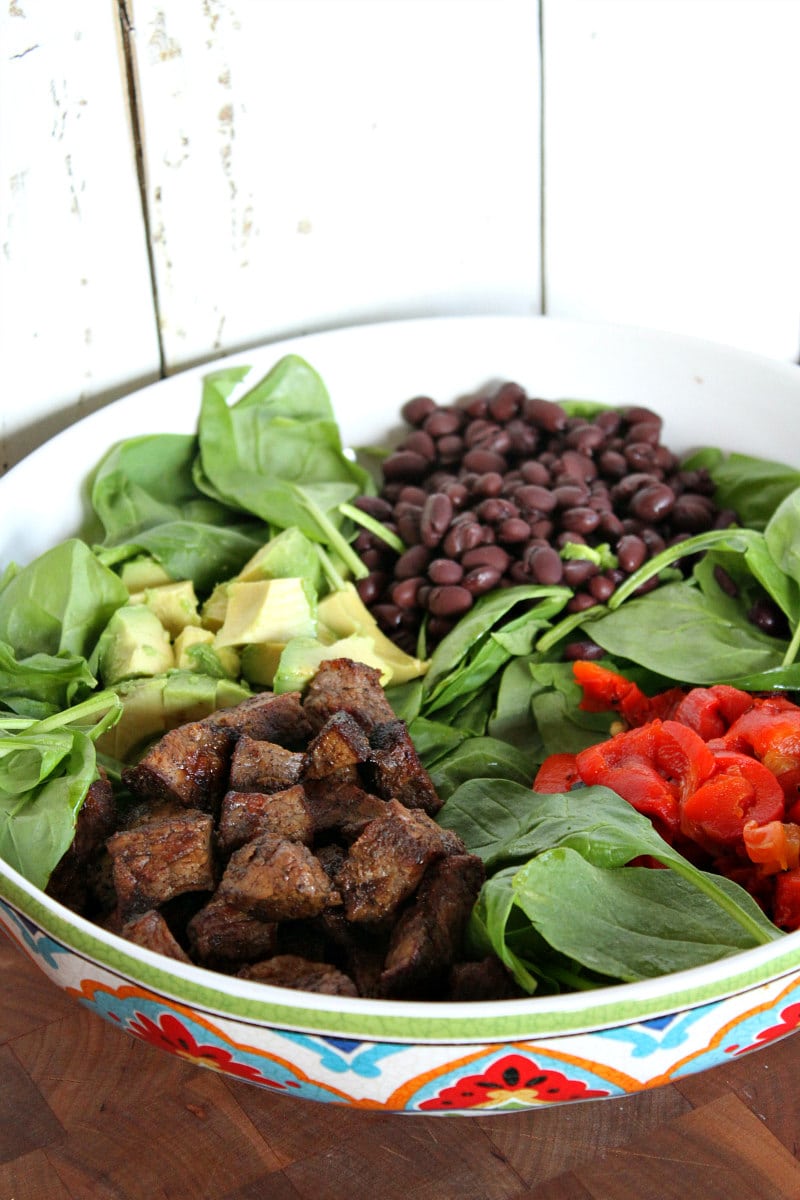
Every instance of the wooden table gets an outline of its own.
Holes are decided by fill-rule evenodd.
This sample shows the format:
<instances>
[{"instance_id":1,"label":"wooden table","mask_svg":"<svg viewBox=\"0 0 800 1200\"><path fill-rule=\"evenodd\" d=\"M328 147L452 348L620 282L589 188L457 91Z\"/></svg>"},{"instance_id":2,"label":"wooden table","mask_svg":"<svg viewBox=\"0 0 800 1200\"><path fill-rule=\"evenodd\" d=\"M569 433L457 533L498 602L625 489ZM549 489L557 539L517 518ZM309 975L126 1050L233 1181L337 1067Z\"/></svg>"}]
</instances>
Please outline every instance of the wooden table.
<instances>
[{"instance_id":1,"label":"wooden table","mask_svg":"<svg viewBox=\"0 0 800 1200\"><path fill-rule=\"evenodd\" d=\"M11 944L0 938L0 1200L361 1200L646 1200L798 1200L800 1190L800 1035L676 1084L617 1101L591 1102L522 1114L443 1118L358 1112L279 1096L195 1067L126 1036L64 996Z\"/></svg>"}]
</instances>

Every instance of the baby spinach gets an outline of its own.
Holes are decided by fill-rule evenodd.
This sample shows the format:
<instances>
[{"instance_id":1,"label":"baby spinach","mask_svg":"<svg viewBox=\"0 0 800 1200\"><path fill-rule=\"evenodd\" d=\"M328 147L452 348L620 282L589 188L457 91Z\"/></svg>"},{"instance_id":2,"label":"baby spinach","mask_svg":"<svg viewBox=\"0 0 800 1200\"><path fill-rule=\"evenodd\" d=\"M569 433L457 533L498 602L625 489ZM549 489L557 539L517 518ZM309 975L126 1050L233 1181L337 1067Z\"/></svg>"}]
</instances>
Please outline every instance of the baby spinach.
<instances>
[{"instance_id":1,"label":"baby spinach","mask_svg":"<svg viewBox=\"0 0 800 1200\"><path fill-rule=\"evenodd\" d=\"M78 705L40 721L0 717L0 857L37 887L45 888L54 868L72 843L78 813L90 786L99 777L94 741L118 720L121 710L119 698L111 692L101 692Z\"/></svg>"},{"instance_id":2,"label":"baby spinach","mask_svg":"<svg viewBox=\"0 0 800 1200\"><path fill-rule=\"evenodd\" d=\"M650 821L608 788L585 787L566 794L540 795L507 779L473 779L462 784L445 803L437 819L460 835L469 850L483 858L489 873L472 922L470 936L477 948L497 953L526 990L533 991L537 964L526 960L522 965L505 944L506 927L515 905L521 909L545 943L583 968L612 978L627 980L677 970L782 936L744 890L726 880L700 871L658 836ZM627 865L641 856L650 856L669 870L654 870Z\"/></svg>"}]
</instances>

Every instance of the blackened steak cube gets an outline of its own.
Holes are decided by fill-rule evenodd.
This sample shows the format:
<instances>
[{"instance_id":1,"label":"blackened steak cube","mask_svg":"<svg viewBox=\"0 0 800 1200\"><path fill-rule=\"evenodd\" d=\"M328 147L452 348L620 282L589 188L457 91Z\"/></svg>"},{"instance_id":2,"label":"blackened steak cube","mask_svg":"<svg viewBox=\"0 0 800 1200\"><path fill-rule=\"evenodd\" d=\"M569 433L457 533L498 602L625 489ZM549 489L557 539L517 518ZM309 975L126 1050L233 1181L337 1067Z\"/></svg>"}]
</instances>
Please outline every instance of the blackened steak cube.
<instances>
[{"instance_id":1,"label":"blackened steak cube","mask_svg":"<svg viewBox=\"0 0 800 1200\"><path fill-rule=\"evenodd\" d=\"M431 994L441 988L455 959L461 955L463 938L466 925L485 878L483 861L474 855L452 855L437 860L429 866L412 902L402 913L392 933L381 979L381 994L388 997Z\"/></svg>"},{"instance_id":2,"label":"blackened steak cube","mask_svg":"<svg viewBox=\"0 0 800 1200\"><path fill-rule=\"evenodd\" d=\"M245 736L258 740L276 743L288 749L299 750L305 746L313 732L309 719L304 712L299 691L276 694L265 692L248 698L232 708L217 711L205 719L205 723L216 728L225 728L238 737Z\"/></svg>"},{"instance_id":3,"label":"blackened steak cube","mask_svg":"<svg viewBox=\"0 0 800 1200\"><path fill-rule=\"evenodd\" d=\"M526 994L515 981L501 961L496 956L488 956L482 960L457 962L452 966L449 978L448 999L458 1002L469 1002L520 998Z\"/></svg>"},{"instance_id":4,"label":"blackened steak cube","mask_svg":"<svg viewBox=\"0 0 800 1200\"><path fill-rule=\"evenodd\" d=\"M277 921L317 916L336 895L324 868L307 847L299 843L265 835L245 845L233 853L224 872L217 894L251 915L263 921Z\"/></svg>"},{"instance_id":5,"label":"blackened steak cube","mask_svg":"<svg viewBox=\"0 0 800 1200\"><path fill-rule=\"evenodd\" d=\"M68 906L74 911L84 913L90 900L89 865L103 850L105 842L117 826L118 816L112 785L104 774L90 785L77 817L73 842L53 871L46 888L48 894Z\"/></svg>"},{"instance_id":6,"label":"blackened steak cube","mask_svg":"<svg viewBox=\"0 0 800 1200\"><path fill-rule=\"evenodd\" d=\"M255 961L273 953L277 943L277 923L259 920L249 915L216 893L188 922L186 931L193 956L200 962L208 965L233 964Z\"/></svg>"},{"instance_id":7,"label":"blackened steak cube","mask_svg":"<svg viewBox=\"0 0 800 1200\"><path fill-rule=\"evenodd\" d=\"M136 766L126 768L122 773L122 783L136 796L143 798L164 798L173 799L188 808L200 809L209 812L214 810L226 787L233 741L229 731L215 728L201 721L187 723L168 732L148 751Z\"/></svg>"},{"instance_id":8,"label":"blackened steak cube","mask_svg":"<svg viewBox=\"0 0 800 1200\"><path fill-rule=\"evenodd\" d=\"M348 920L358 922L381 922L394 915L399 906L415 892L430 862L446 854L466 852L462 841L454 834L441 828L420 809L409 809L395 800L386 801L386 813L369 823L350 849L346 860L337 876L337 885L341 893Z\"/></svg>"},{"instance_id":9,"label":"blackened steak cube","mask_svg":"<svg viewBox=\"0 0 800 1200\"><path fill-rule=\"evenodd\" d=\"M307 780L304 784L307 804L311 813L316 834L327 835L333 832L339 833L344 841L350 843L357 838L369 822L385 813L385 800L368 792L356 784L324 779L319 781Z\"/></svg>"},{"instance_id":10,"label":"blackened steak cube","mask_svg":"<svg viewBox=\"0 0 800 1200\"><path fill-rule=\"evenodd\" d=\"M395 714L385 695L380 679L380 674L375 668L343 658L322 662L316 674L307 686L303 706L306 715L316 730L320 729L336 712L347 712L367 731L377 724L394 718Z\"/></svg>"},{"instance_id":11,"label":"blackened steak cube","mask_svg":"<svg viewBox=\"0 0 800 1200\"><path fill-rule=\"evenodd\" d=\"M112 862L112 873L119 909L123 920L157 907L173 897L188 892L212 891L216 881L212 842L213 836L213 820L211 816L197 810L185 810L179 815L159 818L139 824L133 829L118 831L108 839L107 846Z\"/></svg>"},{"instance_id":12,"label":"blackened steak cube","mask_svg":"<svg viewBox=\"0 0 800 1200\"><path fill-rule=\"evenodd\" d=\"M162 914L158 910L152 909L124 923L120 931L122 937L152 951L183 962L190 962L189 958L174 936Z\"/></svg>"},{"instance_id":13,"label":"blackened steak cube","mask_svg":"<svg viewBox=\"0 0 800 1200\"><path fill-rule=\"evenodd\" d=\"M244 735L237 740L230 762L229 787L234 790L267 792L280 791L298 782L304 763L303 752L290 750L274 742L260 740Z\"/></svg>"},{"instance_id":14,"label":"blackened steak cube","mask_svg":"<svg viewBox=\"0 0 800 1200\"><path fill-rule=\"evenodd\" d=\"M328 719L307 747L302 775L303 779L318 779L333 776L340 780L352 778L353 783L359 779L358 766L368 760L370 753L369 741L363 729L354 718L345 712L338 712Z\"/></svg>"},{"instance_id":15,"label":"blackened steak cube","mask_svg":"<svg viewBox=\"0 0 800 1200\"><path fill-rule=\"evenodd\" d=\"M394 719L375 726L370 733L370 773L373 790L384 799L395 798L409 808L420 808L432 816L441 808L442 802L436 792L431 779L420 759L404 722Z\"/></svg>"},{"instance_id":16,"label":"blackened steak cube","mask_svg":"<svg viewBox=\"0 0 800 1200\"><path fill-rule=\"evenodd\" d=\"M262 834L272 834L279 838L311 844L314 833L314 821L302 786L298 784L282 791L270 793L230 791L223 797L217 829L217 845L221 853L226 855Z\"/></svg>"},{"instance_id":17,"label":"blackened steak cube","mask_svg":"<svg viewBox=\"0 0 800 1200\"><path fill-rule=\"evenodd\" d=\"M278 956L242 969L238 973L239 977L276 986L333 995L356 996L357 991L354 983L335 966L325 963L308 960L296 955L287 955Z\"/></svg>"}]
</instances>

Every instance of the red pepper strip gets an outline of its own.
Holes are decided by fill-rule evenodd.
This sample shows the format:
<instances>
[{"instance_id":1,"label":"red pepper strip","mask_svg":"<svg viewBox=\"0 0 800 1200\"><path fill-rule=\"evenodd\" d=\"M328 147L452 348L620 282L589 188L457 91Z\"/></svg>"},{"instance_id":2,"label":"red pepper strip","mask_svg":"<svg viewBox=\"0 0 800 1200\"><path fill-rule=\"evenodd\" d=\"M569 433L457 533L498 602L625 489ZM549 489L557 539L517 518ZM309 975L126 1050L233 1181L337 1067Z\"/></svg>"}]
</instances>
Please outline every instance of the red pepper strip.
<instances>
[{"instance_id":1,"label":"red pepper strip","mask_svg":"<svg viewBox=\"0 0 800 1200\"><path fill-rule=\"evenodd\" d=\"M576 755L569 753L553 753L542 764L533 782L533 790L539 793L561 793L568 792L575 783L581 781L576 764Z\"/></svg>"},{"instance_id":2,"label":"red pepper strip","mask_svg":"<svg viewBox=\"0 0 800 1200\"><path fill-rule=\"evenodd\" d=\"M673 714L673 719L692 728L706 741L723 736L736 719L753 707L754 700L750 694L727 685L715 685L708 688L697 687L690 690L678 703Z\"/></svg>"},{"instance_id":3,"label":"red pepper strip","mask_svg":"<svg viewBox=\"0 0 800 1200\"><path fill-rule=\"evenodd\" d=\"M704 849L713 852L743 845L745 823L751 821L758 825L782 819L785 809L783 791L772 773L763 765L747 755L729 751L719 751L714 755L715 763L713 774L695 791L686 798L681 807L681 831Z\"/></svg>"},{"instance_id":4,"label":"red pepper strip","mask_svg":"<svg viewBox=\"0 0 800 1200\"><path fill-rule=\"evenodd\" d=\"M764 873L769 874L796 868L800 865L800 825L773 820L760 825L751 820L745 822L743 829L744 845L748 857L753 863L760 864Z\"/></svg>"},{"instance_id":5,"label":"red pepper strip","mask_svg":"<svg viewBox=\"0 0 800 1200\"><path fill-rule=\"evenodd\" d=\"M630 727L638 727L653 719L665 717L684 694L681 688L672 689L650 698L633 682L591 660L578 660L573 665L573 675L583 691L583 698L579 706L583 711L594 712L616 711Z\"/></svg>"},{"instance_id":6,"label":"red pepper strip","mask_svg":"<svg viewBox=\"0 0 800 1200\"><path fill-rule=\"evenodd\" d=\"M693 793L714 770L714 755L695 732L675 722L655 720L644 726L618 734L610 740L588 748L577 755L576 764L584 783L605 785L615 791L640 812L652 818L671 837L680 827L680 801Z\"/></svg>"},{"instance_id":7,"label":"red pepper strip","mask_svg":"<svg viewBox=\"0 0 800 1200\"><path fill-rule=\"evenodd\" d=\"M772 919L776 925L788 931L792 931L800 928L800 867L779 874L775 878Z\"/></svg>"},{"instance_id":8,"label":"red pepper strip","mask_svg":"<svg viewBox=\"0 0 800 1200\"><path fill-rule=\"evenodd\" d=\"M721 740L721 744L728 749L751 754L775 775L789 803L798 801L798 783L800 779L800 709L779 697L771 697L763 700L733 723Z\"/></svg>"}]
</instances>

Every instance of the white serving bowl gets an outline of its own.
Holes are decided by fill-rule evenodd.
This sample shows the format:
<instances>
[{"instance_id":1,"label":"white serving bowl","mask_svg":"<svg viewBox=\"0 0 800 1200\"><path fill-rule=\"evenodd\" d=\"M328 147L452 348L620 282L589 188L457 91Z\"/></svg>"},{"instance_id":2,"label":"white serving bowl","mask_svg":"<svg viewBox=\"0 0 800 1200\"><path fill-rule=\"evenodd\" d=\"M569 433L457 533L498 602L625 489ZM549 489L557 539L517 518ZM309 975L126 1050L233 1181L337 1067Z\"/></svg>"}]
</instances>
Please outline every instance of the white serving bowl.
<instances>
[{"instance_id":1,"label":"white serving bowl","mask_svg":"<svg viewBox=\"0 0 800 1200\"><path fill-rule=\"evenodd\" d=\"M441 1004L342 998L289 990L221 975L145 951L76 916L0 862L0 925L57 986L125 1031L192 1061L286 1094L376 1110L437 1113L506 1111L627 1094L701 1071L790 1034L800 1020L800 933L687 972L582 993L496 1002ZM328 385L346 442L367 445L390 432L403 401L425 392L444 404L495 379L513 379L540 396L647 405L665 417L664 441L676 451L707 443L800 465L800 368L698 341L632 329L538 318L470 317L414 320L331 331L272 344L225 361L251 365L256 379L288 351L302 354ZM23 563L80 528L85 515L84 478L112 442L137 433L194 430L206 366L188 371L114 403L61 433L0 479L0 569L12 559Z\"/></svg>"}]
</instances>

